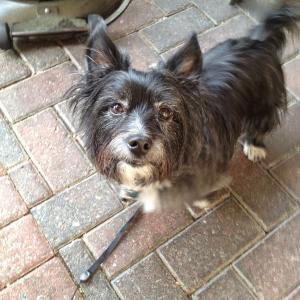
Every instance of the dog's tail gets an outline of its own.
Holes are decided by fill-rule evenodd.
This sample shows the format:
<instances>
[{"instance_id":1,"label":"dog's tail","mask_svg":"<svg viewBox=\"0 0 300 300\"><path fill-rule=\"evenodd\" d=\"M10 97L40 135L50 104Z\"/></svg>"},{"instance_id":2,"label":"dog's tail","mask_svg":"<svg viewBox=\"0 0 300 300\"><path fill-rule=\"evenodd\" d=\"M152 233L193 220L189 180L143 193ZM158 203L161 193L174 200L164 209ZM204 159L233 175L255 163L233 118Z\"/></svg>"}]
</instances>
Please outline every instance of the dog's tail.
<instances>
[{"instance_id":1,"label":"dog's tail","mask_svg":"<svg viewBox=\"0 0 300 300\"><path fill-rule=\"evenodd\" d=\"M265 18L263 22L259 25L252 31L251 38L266 42L271 44L276 47L277 50L282 50L286 43L287 37L287 33L293 34L299 34L299 29L300 13L300 0L286 0L280 2L280 6L269 13Z\"/></svg>"}]
</instances>

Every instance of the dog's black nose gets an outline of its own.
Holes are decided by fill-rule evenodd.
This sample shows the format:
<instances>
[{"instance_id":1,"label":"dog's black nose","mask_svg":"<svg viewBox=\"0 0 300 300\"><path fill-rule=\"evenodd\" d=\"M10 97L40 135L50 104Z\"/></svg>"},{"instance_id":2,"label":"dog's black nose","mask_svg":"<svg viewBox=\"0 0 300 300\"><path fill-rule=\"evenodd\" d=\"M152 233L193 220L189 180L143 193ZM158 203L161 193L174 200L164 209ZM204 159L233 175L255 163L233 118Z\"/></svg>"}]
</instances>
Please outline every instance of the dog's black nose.
<instances>
[{"instance_id":1,"label":"dog's black nose","mask_svg":"<svg viewBox=\"0 0 300 300\"><path fill-rule=\"evenodd\" d=\"M130 137L128 141L128 147L132 153L139 157L146 154L150 149L152 144L151 140L142 136L132 136L134 137Z\"/></svg>"}]
</instances>

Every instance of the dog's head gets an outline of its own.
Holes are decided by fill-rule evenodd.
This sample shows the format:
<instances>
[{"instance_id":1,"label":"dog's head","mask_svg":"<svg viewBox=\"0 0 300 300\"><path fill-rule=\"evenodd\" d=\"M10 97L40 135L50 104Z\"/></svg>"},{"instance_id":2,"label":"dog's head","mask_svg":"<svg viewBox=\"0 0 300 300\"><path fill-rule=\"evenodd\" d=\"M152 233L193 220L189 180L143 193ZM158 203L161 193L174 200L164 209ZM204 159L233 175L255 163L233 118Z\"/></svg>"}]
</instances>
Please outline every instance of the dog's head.
<instances>
[{"instance_id":1,"label":"dog's head","mask_svg":"<svg viewBox=\"0 0 300 300\"><path fill-rule=\"evenodd\" d=\"M88 150L95 163L103 174L127 185L142 185L167 178L171 173L179 168L183 161L186 145L194 142L189 139L189 113L186 96L189 91L182 88L180 82L198 73L202 63L200 50L195 34L185 46L168 61L156 70L145 72L137 71L131 68L128 57L120 52L115 45L107 35L104 21L99 16L89 16L91 32L86 51L86 61L87 71L82 81L73 88L73 107L79 112Z\"/></svg>"}]
</instances>

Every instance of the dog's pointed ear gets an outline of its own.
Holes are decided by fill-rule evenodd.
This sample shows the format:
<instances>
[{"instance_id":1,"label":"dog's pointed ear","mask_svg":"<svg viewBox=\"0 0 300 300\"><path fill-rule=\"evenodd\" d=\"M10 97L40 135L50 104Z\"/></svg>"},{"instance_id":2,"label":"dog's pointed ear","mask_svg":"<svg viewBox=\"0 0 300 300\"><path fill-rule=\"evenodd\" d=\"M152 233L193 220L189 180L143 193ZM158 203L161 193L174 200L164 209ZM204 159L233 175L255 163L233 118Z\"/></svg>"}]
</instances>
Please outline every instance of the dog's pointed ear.
<instances>
[{"instance_id":1,"label":"dog's pointed ear","mask_svg":"<svg viewBox=\"0 0 300 300\"><path fill-rule=\"evenodd\" d=\"M88 15L88 22L90 29L90 36L87 43L86 56L86 64L88 72L92 72L96 69L100 68L104 71L121 70L127 70L129 66L129 60L127 56L121 53L116 46L112 41L107 34L106 29L106 25L102 17L95 15Z\"/></svg>"},{"instance_id":2,"label":"dog's pointed ear","mask_svg":"<svg viewBox=\"0 0 300 300\"><path fill-rule=\"evenodd\" d=\"M169 59L167 61L165 64L165 68L166 68L170 71L178 76L183 77L188 77L191 75L195 74L201 70L202 66L202 55L200 47L197 39L197 35L194 33L186 44Z\"/></svg>"}]
</instances>

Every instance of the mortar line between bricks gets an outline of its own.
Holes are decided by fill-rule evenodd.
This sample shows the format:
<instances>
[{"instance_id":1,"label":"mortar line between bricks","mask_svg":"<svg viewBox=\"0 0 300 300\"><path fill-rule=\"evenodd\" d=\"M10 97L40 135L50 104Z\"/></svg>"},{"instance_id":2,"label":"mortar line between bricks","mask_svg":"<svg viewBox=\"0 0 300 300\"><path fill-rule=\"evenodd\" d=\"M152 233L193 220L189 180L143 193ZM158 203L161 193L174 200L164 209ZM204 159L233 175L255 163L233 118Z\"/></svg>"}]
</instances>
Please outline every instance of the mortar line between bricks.
<instances>
[{"instance_id":1,"label":"mortar line between bricks","mask_svg":"<svg viewBox=\"0 0 300 300\"><path fill-rule=\"evenodd\" d=\"M284 290L281 295L282 299L288 300L286 298L291 294L299 287L300 281L299 279L296 284L290 289L284 289Z\"/></svg>"},{"instance_id":2,"label":"mortar line between bricks","mask_svg":"<svg viewBox=\"0 0 300 300\"><path fill-rule=\"evenodd\" d=\"M86 150L80 144L76 139L77 135L76 134L74 139L73 133L68 127L64 120L63 119L57 111L55 107L53 107L53 112L57 120L63 127L63 128L67 131L68 135L75 144L75 145L78 149L84 158L92 169L92 171L98 172L95 170L94 166L90 159L88 158Z\"/></svg>"},{"instance_id":3,"label":"mortar line between bricks","mask_svg":"<svg viewBox=\"0 0 300 300\"><path fill-rule=\"evenodd\" d=\"M227 266L224 270L219 273L214 277L202 286L200 289L196 290L194 294L197 294L202 292L203 291L204 291L214 284L220 277L231 271L232 272L235 274L236 278L241 285L253 296L253 298L258 300L257 296L253 293L253 292L248 286L235 271L234 267L231 262L231 264Z\"/></svg>"},{"instance_id":4,"label":"mortar line between bricks","mask_svg":"<svg viewBox=\"0 0 300 300\"><path fill-rule=\"evenodd\" d=\"M103 270L109 280L112 281L122 273L124 272L140 261L144 257L155 251L165 243L169 240L174 238L174 236L175 236L194 223L194 221L192 217L191 218L191 222L179 231L177 232L176 233L176 229L173 234L166 239L168 240L162 240L150 248L148 248L146 252L135 258L129 265L122 268L114 274L110 276L108 272L103 267ZM127 207L126 207L119 211L112 217L106 220L100 224L98 225L105 225L105 223L107 223L113 218L117 217L122 213L127 210L129 210L131 206L132 206L137 202L133 202L132 204ZM89 234L88 233L87 231L86 233L81 236L83 236L83 240L88 249L92 252L90 248L84 237L85 234Z\"/></svg>"},{"instance_id":5,"label":"mortar line between bricks","mask_svg":"<svg viewBox=\"0 0 300 300\"><path fill-rule=\"evenodd\" d=\"M24 156L24 159L13 164L8 168L4 167L6 172L11 168L12 168L22 163L24 163L29 160L30 156L29 158L27 151L24 148L21 142L13 129L11 125L12 125L6 117L1 111L1 106L0 108L0 117L2 117L4 121L4 125L8 128L11 134L14 138L15 139L17 144Z\"/></svg>"},{"instance_id":6,"label":"mortar line between bricks","mask_svg":"<svg viewBox=\"0 0 300 300\"><path fill-rule=\"evenodd\" d=\"M48 72L55 68L57 68L65 64L70 64L70 60L69 60L62 62L45 70L41 70L40 72L34 73L31 72L31 75L28 76L19 80L15 81L10 84L9 84L2 88L0 88L0 94L3 90L12 88L15 85L17 85L21 83L21 82L25 82L42 74L46 72Z\"/></svg>"},{"instance_id":7,"label":"mortar line between bricks","mask_svg":"<svg viewBox=\"0 0 300 300\"><path fill-rule=\"evenodd\" d=\"M175 11L171 12L169 15L165 15L164 11L160 8L158 8L162 11L163 15L164 16L154 18L147 23L145 23L136 28L132 31L128 32L123 35L119 36L115 39L113 39L114 42L117 41L122 38L126 37L131 34L135 33L140 32L145 29L167 19L172 16L178 14L191 8L195 6L191 3L192 5L187 6L182 9L183 10Z\"/></svg>"},{"instance_id":8,"label":"mortar line between bricks","mask_svg":"<svg viewBox=\"0 0 300 300\"><path fill-rule=\"evenodd\" d=\"M251 15L248 11L243 9L240 5L236 5L239 6L240 10L244 13L243 14L247 16L251 19L252 19L252 22L253 20L256 25L260 24L259 23L259 21Z\"/></svg>"},{"instance_id":9,"label":"mortar line between bricks","mask_svg":"<svg viewBox=\"0 0 300 300\"><path fill-rule=\"evenodd\" d=\"M293 200L294 204L299 207L298 203L297 198L294 198L294 197L284 186L281 182L282 181L277 180L277 179L270 170L266 170L261 164L258 164L259 167L276 185L278 187L284 192ZM294 155L292 157L298 153L296 152L294 152ZM283 161L282 163L284 163Z\"/></svg>"},{"instance_id":10,"label":"mortar line between bricks","mask_svg":"<svg viewBox=\"0 0 300 300\"><path fill-rule=\"evenodd\" d=\"M236 264L253 251L261 245L268 239L278 232L279 231L288 223L298 216L299 214L300 216L300 211L295 211L292 215L276 227L274 228L269 232L259 241L255 244L253 245L239 257L233 262L233 266L236 266Z\"/></svg>"},{"instance_id":11,"label":"mortar line between bricks","mask_svg":"<svg viewBox=\"0 0 300 300\"><path fill-rule=\"evenodd\" d=\"M259 299L256 291L255 288L251 282L241 271L241 270L234 265L236 264L232 264L232 270L237 274L240 281L243 282L243 283L253 295L257 299Z\"/></svg>"},{"instance_id":12,"label":"mortar line between bricks","mask_svg":"<svg viewBox=\"0 0 300 300\"><path fill-rule=\"evenodd\" d=\"M264 223L256 214L243 200L230 186L229 189L233 196L237 201L240 205L240 207L243 207L244 211L246 211L248 216L250 216L252 220L254 220L256 224L258 224L262 230L266 233L267 233L267 229Z\"/></svg>"},{"instance_id":13,"label":"mortar line between bricks","mask_svg":"<svg viewBox=\"0 0 300 300\"><path fill-rule=\"evenodd\" d=\"M280 185L283 190L296 202L296 206L299 211L299 207L300 208L298 201L299 201L299 199L296 194L295 194L282 182L281 181L273 171L274 170L266 170L268 173L273 179L276 183ZM291 156L291 158L295 157L297 154L296 152L295 155Z\"/></svg>"},{"instance_id":14,"label":"mortar line between bricks","mask_svg":"<svg viewBox=\"0 0 300 300\"><path fill-rule=\"evenodd\" d=\"M223 26L224 26L228 23L235 19L240 17L244 15L243 14L239 14L234 16L233 16L222 22L216 26L211 27L205 30L204 31L197 34L197 38L199 39L202 35L210 33L210 32L218 29ZM161 57L161 55L165 55L168 51L175 50L175 49L180 47L184 45L184 40L183 42L181 41L180 43L175 46L172 46L170 49L166 50L162 51L164 52L159 53ZM200 43L200 47L201 49L201 45Z\"/></svg>"},{"instance_id":15,"label":"mortar line between bricks","mask_svg":"<svg viewBox=\"0 0 300 300\"><path fill-rule=\"evenodd\" d=\"M191 7L194 6L194 3L189 0L189 2L188 2L182 6L177 9L173 10L172 9L169 13L167 12L162 8L157 5L155 1L151 0L152 4L161 10L166 18L167 18L176 14L185 10L186 10Z\"/></svg>"},{"instance_id":16,"label":"mortar line between bricks","mask_svg":"<svg viewBox=\"0 0 300 300\"><path fill-rule=\"evenodd\" d=\"M74 278L73 274L64 260L59 252L58 252L56 257L59 259L65 268L71 279L75 286L76 290L73 291L74 294L73 294L72 298L71 298L67 300L72 300L78 291L83 298L83 299L87 299L88 296L84 293L83 289L81 289L81 287L80 283L77 283L75 277Z\"/></svg>"},{"instance_id":17,"label":"mortar line between bricks","mask_svg":"<svg viewBox=\"0 0 300 300\"><path fill-rule=\"evenodd\" d=\"M142 31L147 28L142 28L144 29L139 31L139 33L144 35L144 40L145 39L147 39L150 44L151 42L151 44L159 55L161 55L167 52L184 44L187 40L189 36L189 34L182 40L178 41L174 44L170 46L163 49L163 51L161 51L155 47L155 46L144 34ZM178 14L183 12L191 10L193 8L201 12L201 10L193 5L191 6L190 6L184 10L179 12ZM197 32L197 36L206 32L210 29L215 28L216 28L216 26L214 22L211 23L215 26L213 26L202 31L198 33ZM170 17L166 17L164 18L163 18L157 22L155 24L160 22ZM209 18L207 19L210 21L211 21ZM177 14L176 12L174 15ZM153 23L151 26L154 25ZM206 16L205 13L204 15ZM171 16L173 16L172 14ZM150 27L149 25L148 27Z\"/></svg>"},{"instance_id":18,"label":"mortar line between bricks","mask_svg":"<svg viewBox=\"0 0 300 300\"><path fill-rule=\"evenodd\" d=\"M25 63L27 65L31 72L31 76L29 77L32 77L35 73L35 71L33 67L28 60L24 55L17 46L15 43L14 48L14 49Z\"/></svg>"},{"instance_id":19,"label":"mortar line between bricks","mask_svg":"<svg viewBox=\"0 0 300 300\"><path fill-rule=\"evenodd\" d=\"M168 269L173 275L176 278L178 278L178 280L182 285L182 286L186 293L191 294L192 294L208 282L218 274L223 272L229 266L235 261L236 261L254 245L261 241L261 236L258 234L254 239L249 242L243 247L242 247L235 253L226 262L222 263L214 270L213 271L202 278L200 283L195 287L186 287L184 284L177 275L175 270L173 268L164 257L162 253L161 253L159 248L157 252Z\"/></svg>"},{"instance_id":20,"label":"mortar line between bricks","mask_svg":"<svg viewBox=\"0 0 300 300\"><path fill-rule=\"evenodd\" d=\"M299 104L300 99L298 95L297 95L287 86L286 85L286 90L295 98L297 103Z\"/></svg>"},{"instance_id":21,"label":"mortar line between bricks","mask_svg":"<svg viewBox=\"0 0 300 300\"><path fill-rule=\"evenodd\" d=\"M272 171L278 167L282 166L285 163L290 159L294 157L295 156L300 153L300 151L299 147L295 147L295 148L281 156L282 160L281 158L278 162L278 160L276 160L276 164L272 164L271 166L267 166L264 164L262 164L262 167L266 169L266 171Z\"/></svg>"},{"instance_id":22,"label":"mortar line between bricks","mask_svg":"<svg viewBox=\"0 0 300 300\"><path fill-rule=\"evenodd\" d=\"M37 114L41 113L48 109L53 108L57 105L66 100L66 99L62 98L65 96L61 96L55 103L48 105L44 107L39 108L23 116L19 117L14 120L11 121L6 117L8 123L15 125L23 121L36 115ZM0 101L0 111L2 106L2 110L5 110ZM70 74L68 75L77 75L74 73ZM9 114L8 111L7 114ZM6 114L4 113L3 113L4 115ZM57 65L56 67L58 67Z\"/></svg>"},{"instance_id":23,"label":"mortar line between bricks","mask_svg":"<svg viewBox=\"0 0 300 300\"><path fill-rule=\"evenodd\" d=\"M151 20L147 23L145 23L139 26L131 31L125 33L121 35L116 38L115 39L111 38L113 42L114 42L122 38L124 38L131 34L138 32L159 22L167 18L167 17L163 15L162 17L157 17ZM110 34L108 31L108 35L110 36Z\"/></svg>"},{"instance_id":24,"label":"mortar line between bricks","mask_svg":"<svg viewBox=\"0 0 300 300\"><path fill-rule=\"evenodd\" d=\"M115 292L117 294L115 290L113 285L112 284L112 280L110 280L102 265L98 268L97 272L101 272L105 279L109 284L109 285ZM83 238L83 234L82 237L80 239L84 245L88 254L92 259L92 260L96 260L98 258L94 256L92 252L89 248L84 239ZM75 241L74 239L73 243ZM120 296L119 298L121 299Z\"/></svg>"},{"instance_id":25,"label":"mortar line between bricks","mask_svg":"<svg viewBox=\"0 0 300 300\"><path fill-rule=\"evenodd\" d=\"M214 277L218 274L222 272L231 264L244 254L250 248L257 243L264 239L265 235L263 231L261 231L259 235L259 232L256 238L255 238L249 243L244 247L241 248L238 252L234 254L232 259L229 260L223 264L218 268L210 275L208 275L202 279L201 278L202 284L205 284ZM230 201L230 198L229 198L222 202L211 211L209 213L202 216L182 231L182 232L175 236L164 244L159 247L160 248L175 239L182 233L186 230L186 231L195 223L212 213L214 211L222 207L226 202ZM156 249L157 252L175 278L178 278L179 283L180 282L182 281L177 277L176 273L173 269L171 265L169 267L169 264L160 251L160 249ZM243 209L239 203L238 204L237 200L232 197L231 197L234 202L257 226L261 229L261 228L249 213ZM186 292L190 294L194 293L199 287L197 287L193 291L189 292L188 289L185 289ZM174 275L172 272L174 271ZM183 282L182 285L184 286Z\"/></svg>"},{"instance_id":26,"label":"mortar line between bricks","mask_svg":"<svg viewBox=\"0 0 300 300\"><path fill-rule=\"evenodd\" d=\"M236 199L245 210L249 213L263 229L265 233L267 233L271 231L282 222L290 216L285 217L285 215L282 215L281 218L277 219L277 221L272 223L268 226L264 222L247 204L239 194L230 186L229 188L232 193ZM297 211L297 207L299 210L299 206L297 201L292 197L290 193L289 193L284 189L283 189L282 185L277 182L263 166L259 164L257 164L258 168L268 177L270 181L274 182L278 189L279 188L283 194L286 194L289 198L289 199L293 205L295 211Z\"/></svg>"},{"instance_id":27,"label":"mortar line between bricks","mask_svg":"<svg viewBox=\"0 0 300 300\"><path fill-rule=\"evenodd\" d=\"M36 172L42 179L44 181L43 184L45 184L47 188L49 191L49 196L40 201L33 205L27 205L29 209L51 198L54 194L53 190L51 188L46 180L42 175L35 164L34 163L28 153L25 153L28 155L28 159L19 163L14 166L7 169L7 174L11 177L9 173L21 167L26 164L31 164ZM16 190L18 190L17 187ZM22 197L21 197L22 199L24 198ZM11 180L13 181L12 178ZM25 203L25 200L24 201Z\"/></svg>"},{"instance_id":28,"label":"mortar line between bricks","mask_svg":"<svg viewBox=\"0 0 300 300\"><path fill-rule=\"evenodd\" d=\"M53 254L53 250L51 256L43 260L33 267L28 269L28 270L20 275L18 276L21 276L9 282L4 286L1 289L0 287L0 292L4 291L5 289L14 284L32 272L55 257L54 252ZM51 246L50 249L52 250ZM48 243L48 240L47 241Z\"/></svg>"},{"instance_id":29,"label":"mortar line between bricks","mask_svg":"<svg viewBox=\"0 0 300 300\"><path fill-rule=\"evenodd\" d=\"M175 285L177 283L179 283L179 287L183 292L185 294L190 298L192 298L192 295L188 293L187 292L184 288L184 286L182 282L178 280L179 279L175 276L174 275L169 269L166 264L163 260L157 248L154 252L158 257L158 258L167 271L172 277L175 281Z\"/></svg>"},{"instance_id":30,"label":"mortar line between bricks","mask_svg":"<svg viewBox=\"0 0 300 300\"><path fill-rule=\"evenodd\" d=\"M190 0L194 7L204 14L215 26L218 25L218 22L204 10L199 7L193 0Z\"/></svg>"},{"instance_id":31,"label":"mortar line between bricks","mask_svg":"<svg viewBox=\"0 0 300 300\"><path fill-rule=\"evenodd\" d=\"M48 184L53 195L55 194L55 195L75 185L85 179L88 178L96 173L93 169L91 174L91 172L89 173L85 176L76 180L70 184L69 184L58 190L54 191L53 187L51 185L46 178L45 174L44 173L40 168L38 163L36 162L34 158L30 156L26 149L21 142L17 133L14 131L15 134L18 138L24 150L29 158L30 158L38 172L41 176L46 182ZM51 111L51 108L44 109L47 110ZM67 131L68 135L69 137L69 133ZM38 204L34 206L34 207L38 205ZM18 123L14 124L15 125ZM54 116L55 118L55 115Z\"/></svg>"},{"instance_id":32,"label":"mortar line between bricks","mask_svg":"<svg viewBox=\"0 0 300 300\"><path fill-rule=\"evenodd\" d=\"M121 300L125 300L127 298L124 298L121 292L118 287L114 282L115 281L122 277L129 269L133 269L134 268L139 264L143 262L147 259L152 255L156 255L163 266L166 270L172 277L175 281L176 282L178 282L174 276L170 272L162 261L155 249L154 251L152 251L145 256L144 256L138 261L133 264L127 269L120 273L115 277L111 280L111 284L114 289L120 298ZM180 289L188 296L181 286L180 285Z\"/></svg>"},{"instance_id":33,"label":"mortar line between bricks","mask_svg":"<svg viewBox=\"0 0 300 300\"><path fill-rule=\"evenodd\" d=\"M285 295L284 298L284 300L292 300L292 298L289 298L287 297L294 296L293 294L297 294L300 290L300 281L297 286L292 290L291 291L290 293Z\"/></svg>"}]
</instances>

